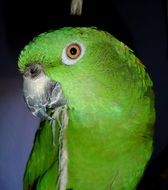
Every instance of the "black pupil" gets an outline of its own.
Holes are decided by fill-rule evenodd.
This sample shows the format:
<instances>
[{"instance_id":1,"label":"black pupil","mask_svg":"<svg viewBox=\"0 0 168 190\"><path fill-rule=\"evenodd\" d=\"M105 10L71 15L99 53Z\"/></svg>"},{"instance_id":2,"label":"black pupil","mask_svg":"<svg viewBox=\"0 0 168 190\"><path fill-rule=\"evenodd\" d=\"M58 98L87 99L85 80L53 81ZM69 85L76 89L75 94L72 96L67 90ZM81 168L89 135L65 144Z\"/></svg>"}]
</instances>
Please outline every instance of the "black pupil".
<instances>
[{"instance_id":1,"label":"black pupil","mask_svg":"<svg viewBox=\"0 0 168 190\"><path fill-rule=\"evenodd\" d=\"M73 47L70 49L70 53L73 55L76 55L77 51L77 49Z\"/></svg>"}]
</instances>

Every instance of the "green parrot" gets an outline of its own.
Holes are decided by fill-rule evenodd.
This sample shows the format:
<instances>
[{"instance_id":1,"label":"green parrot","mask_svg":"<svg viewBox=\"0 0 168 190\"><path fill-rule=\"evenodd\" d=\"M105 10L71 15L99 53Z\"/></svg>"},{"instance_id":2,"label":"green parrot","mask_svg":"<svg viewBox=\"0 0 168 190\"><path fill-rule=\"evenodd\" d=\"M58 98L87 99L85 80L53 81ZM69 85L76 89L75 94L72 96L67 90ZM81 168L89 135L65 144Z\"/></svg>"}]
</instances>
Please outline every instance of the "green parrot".
<instances>
[{"instance_id":1,"label":"green parrot","mask_svg":"<svg viewBox=\"0 0 168 190\"><path fill-rule=\"evenodd\" d=\"M28 107L33 114L42 120L36 134L33 147L29 158L27 164L24 176L24 190L111 190L135 190L142 176L146 166L151 156L153 148L153 137L154 131L153 127L155 120L154 95L152 88L152 82L143 65L139 59L134 55L133 51L110 34L93 27L66 27L61 29L44 33L34 38L21 52L19 57L18 66L20 71L23 75L23 87L24 97Z\"/></svg>"}]
</instances>

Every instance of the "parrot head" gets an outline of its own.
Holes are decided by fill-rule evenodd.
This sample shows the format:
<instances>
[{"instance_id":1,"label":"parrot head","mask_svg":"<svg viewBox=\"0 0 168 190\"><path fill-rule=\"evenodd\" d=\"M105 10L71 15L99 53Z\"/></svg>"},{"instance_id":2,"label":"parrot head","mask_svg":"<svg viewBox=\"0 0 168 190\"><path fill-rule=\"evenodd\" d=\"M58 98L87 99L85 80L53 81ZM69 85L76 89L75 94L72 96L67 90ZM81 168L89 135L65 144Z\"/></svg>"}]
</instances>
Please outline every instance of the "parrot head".
<instances>
[{"instance_id":1,"label":"parrot head","mask_svg":"<svg viewBox=\"0 0 168 190\"><path fill-rule=\"evenodd\" d=\"M137 99L153 85L143 66L128 47L107 32L101 31L94 28L75 28L67 27L59 30L44 33L33 39L23 50L20 55L18 65L20 70L23 74L23 84L24 96L27 104L32 113L42 119L46 119L50 120L53 118L47 114L47 109L54 109L59 106L67 104L69 108L73 108L77 110L93 113L97 110L108 109L113 109L115 115L122 112L122 107L131 107L130 99Z\"/></svg>"}]
</instances>

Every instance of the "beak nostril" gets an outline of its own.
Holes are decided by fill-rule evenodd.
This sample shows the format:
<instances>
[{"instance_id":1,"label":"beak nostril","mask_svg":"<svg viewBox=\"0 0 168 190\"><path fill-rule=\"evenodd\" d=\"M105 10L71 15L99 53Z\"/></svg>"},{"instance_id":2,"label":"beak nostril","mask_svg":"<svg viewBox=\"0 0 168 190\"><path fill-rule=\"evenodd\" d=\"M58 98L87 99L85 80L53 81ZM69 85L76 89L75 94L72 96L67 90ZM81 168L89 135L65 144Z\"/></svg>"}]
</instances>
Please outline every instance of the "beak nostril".
<instances>
[{"instance_id":1,"label":"beak nostril","mask_svg":"<svg viewBox=\"0 0 168 190\"><path fill-rule=\"evenodd\" d=\"M31 64L33 65L29 65L26 69L24 75L26 77L34 78L38 76L38 74L39 76L42 71L42 69L40 65L36 64Z\"/></svg>"},{"instance_id":2,"label":"beak nostril","mask_svg":"<svg viewBox=\"0 0 168 190\"><path fill-rule=\"evenodd\" d=\"M30 74L31 78L34 78L38 76L41 72L41 67L38 66L40 65L32 65L32 67L30 67Z\"/></svg>"},{"instance_id":3,"label":"beak nostril","mask_svg":"<svg viewBox=\"0 0 168 190\"><path fill-rule=\"evenodd\" d=\"M33 78L39 75L41 71L40 70L39 68L32 68L31 70L30 68L30 73L32 78Z\"/></svg>"}]
</instances>

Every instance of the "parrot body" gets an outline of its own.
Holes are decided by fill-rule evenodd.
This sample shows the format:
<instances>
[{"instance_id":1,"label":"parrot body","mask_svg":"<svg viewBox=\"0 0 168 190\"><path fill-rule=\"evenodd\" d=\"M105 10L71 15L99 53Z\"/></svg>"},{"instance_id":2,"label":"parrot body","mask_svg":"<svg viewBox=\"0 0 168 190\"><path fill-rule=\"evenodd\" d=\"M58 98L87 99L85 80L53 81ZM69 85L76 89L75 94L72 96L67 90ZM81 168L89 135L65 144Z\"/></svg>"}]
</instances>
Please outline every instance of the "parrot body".
<instances>
[{"instance_id":1,"label":"parrot body","mask_svg":"<svg viewBox=\"0 0 168 190\"><path fill-rule=\"evenodd\" d=\"M95 28L75 28L67 27L62 29L42 34L36 38L23 49L19 58L19 69L24 75L24 92L26 101L30 110L36 115L45 120L41 122L41 125L36 135L34 145L29 159L27 165L24 178L24 189L51 190L103 190L107 189L118 190L135 190L138 183L151 156L153 145L153 125L155 120L154 99L152 88L152 83L143 65L128 47L106 32L98 30Z\"/></svg>"}]
</instances>

